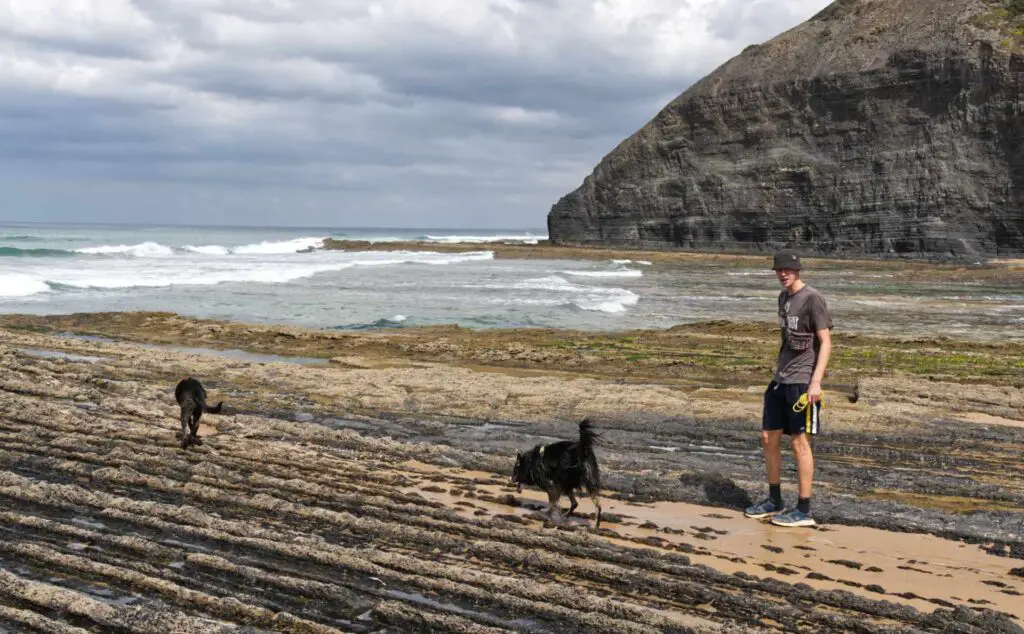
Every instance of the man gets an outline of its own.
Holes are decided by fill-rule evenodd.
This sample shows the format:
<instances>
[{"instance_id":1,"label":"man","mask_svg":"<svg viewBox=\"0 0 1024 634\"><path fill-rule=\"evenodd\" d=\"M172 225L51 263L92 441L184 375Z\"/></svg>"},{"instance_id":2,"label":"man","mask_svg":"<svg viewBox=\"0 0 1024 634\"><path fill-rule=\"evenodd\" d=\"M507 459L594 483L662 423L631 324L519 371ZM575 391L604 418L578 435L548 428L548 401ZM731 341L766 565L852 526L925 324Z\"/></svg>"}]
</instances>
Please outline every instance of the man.
<instances>
[{"instance_id":1,"label":"man","mask_svg":"<svg viewBox=\"0 0 1024 634\"><path fill-rule=\"evenodd\" d=\"M774 255L773 268L783 289L778 298L778 313L782 339L776 371L764 395L761 435L769 486L769 497L760 503L746 509L745 516L755 518L771 516L772 524L790 527L814 526L815 522L810 515L810 503L814 466L810 437L820 432L821 384L830 357L832 320L823 297L819 292L801 280L802 267L799 256L793 251L783 250ZM796 508L784 513L780 487L781 473L781 436L789 434L798 469L798 503Z\"/></svg>"}]
</instances>

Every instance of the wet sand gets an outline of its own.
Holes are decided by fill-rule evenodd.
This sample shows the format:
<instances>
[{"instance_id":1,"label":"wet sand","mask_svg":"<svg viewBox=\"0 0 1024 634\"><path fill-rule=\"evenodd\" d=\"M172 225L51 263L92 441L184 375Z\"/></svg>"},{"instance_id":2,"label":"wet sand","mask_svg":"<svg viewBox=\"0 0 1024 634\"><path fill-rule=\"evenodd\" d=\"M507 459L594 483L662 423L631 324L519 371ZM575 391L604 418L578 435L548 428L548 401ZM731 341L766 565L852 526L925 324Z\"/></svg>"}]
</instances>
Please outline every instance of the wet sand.
<instances>
[{"instance_id":1,"label":"wet sand","mask_svg":"<svg viewBox=\"0 0 1024 634\"><path fill-rule=\"evenodd\" d=\"M943 340L898 342L852 337L827 390L826 434L816 442L819 470L814 502L817 530L787 530L741 517L740 508L764 493L756 422L764 372L720 359L740 341L752 358L771 348L771 329L765 325L705 324L658 334L470 333L457 328L347 334L191 320L168 314L0 317L0 591L0 628L46 631L207 632L234 625L283 632L745 632L749 631L964 632L1018 631L1024 621L1024 580L1010 571L1024 566L1024 425L1019 348ZM555 438L572 438L581 415L592 415L603 435L604 524L595 532L588 500L564 526L546 525L541 492L517 493L506 483L516 451ZM186 373L203 379L212 401L226 400L225 414L204 417L202 446L179 450L173 384ZM623 373L639 345L656 359L640 371ZM882 376L871 355L883 347L894 361ZM786 457L783 494L794 497L793 464ZM687 350L687 365L673 364L671 350Z\"/></svg>"},{"instance_id":2,"label":"wet sand","mask_svg":"<svg viewBox=\"0 0 1024 634\"><path fill-rule=\"evenodd\" d=\"M724 572L757 575L775 572L821 590L845 590L871 598L886 594L900 597L901 602L927 612L936 605L963 603L987 605L1011 614L1020 614L1020 596L1003 593L1007 560L961 543L925 535L899 533L859 527L835 526L812 530L782 530L766 521L747 520L740 512L675 502L637 503L605 501L602 513L612 515L599 532L616 543L634 547L678 550L687 553L693 563L706 565ZM491 515L511 513L539 526L545 524L546 493L524 490L523 494L509 498L511 486L489 483L493 474L441 468L411 462L408 466L421 483L405 490L454 509L467 518L478 517L480 509ZM575 527L593 526L594 507L589 499L581 499L577 514L586 517L572 522ZM436 483L445 483L447 491L437 491ZM463 499L468 491L475 493L471 500Z\"/></svg>"}]
</instances>

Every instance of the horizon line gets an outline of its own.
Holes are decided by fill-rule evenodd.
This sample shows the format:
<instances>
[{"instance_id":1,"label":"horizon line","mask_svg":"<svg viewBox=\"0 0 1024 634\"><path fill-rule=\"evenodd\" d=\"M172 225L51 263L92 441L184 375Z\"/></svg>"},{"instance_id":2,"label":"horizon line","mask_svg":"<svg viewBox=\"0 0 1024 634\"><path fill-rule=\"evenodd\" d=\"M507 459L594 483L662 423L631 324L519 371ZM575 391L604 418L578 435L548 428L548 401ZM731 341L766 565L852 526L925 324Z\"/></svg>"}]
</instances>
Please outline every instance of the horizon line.
<instances>
[{"instance_id":1,"label":"horizon line","mask_svg":"<svg viewBox=\"0 0 1024 634\"><path fill-rule=\"evenodd\" d=\"M85 227L122 227L145 228L205 228L228 229L286 229L363 230L390 230L413 231L466 231L481 232L485 231L534 232L540 231L547 234L547 227L435 227L399 226L342 226L320 225L256 225L234 224L162 224L125 222L47 221L10 221L0 220L0 226L41 226L64 227L78 226Z\"/></svg>"}]
</instances>

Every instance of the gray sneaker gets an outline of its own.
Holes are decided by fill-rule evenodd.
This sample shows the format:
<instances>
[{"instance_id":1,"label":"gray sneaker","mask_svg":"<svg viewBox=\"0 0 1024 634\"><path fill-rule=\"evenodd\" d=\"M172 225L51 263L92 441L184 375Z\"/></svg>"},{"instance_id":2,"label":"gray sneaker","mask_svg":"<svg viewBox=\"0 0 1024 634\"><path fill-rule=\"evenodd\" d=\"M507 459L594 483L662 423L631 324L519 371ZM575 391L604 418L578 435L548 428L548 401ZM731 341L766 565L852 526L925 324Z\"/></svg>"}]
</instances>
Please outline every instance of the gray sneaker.
<instances>
[{"instance_id":1,"label":"gray sneaker","mask_svg":"<svg viewBox=\"0 0 1024 634\"><path fill-rule=\"evenodd\" d=\"M773 516L771 520L772 524L785 527L810 527L816 525L816 521L807 514L802 512L798 509L793 509L785 513Z\"/></svg>"},{"instance_id":2,"label":"gray sneaker","mask_svg":"<svg viewBox=\"0 0 1024 634\"><path fill-rule=\"evenodd\" d=\"M783 507L775 505L771 498L767 498L761 502L745 509L744 516L751 518L762 518L770 516L783 511Z\"/></svg>"}]
</instances>

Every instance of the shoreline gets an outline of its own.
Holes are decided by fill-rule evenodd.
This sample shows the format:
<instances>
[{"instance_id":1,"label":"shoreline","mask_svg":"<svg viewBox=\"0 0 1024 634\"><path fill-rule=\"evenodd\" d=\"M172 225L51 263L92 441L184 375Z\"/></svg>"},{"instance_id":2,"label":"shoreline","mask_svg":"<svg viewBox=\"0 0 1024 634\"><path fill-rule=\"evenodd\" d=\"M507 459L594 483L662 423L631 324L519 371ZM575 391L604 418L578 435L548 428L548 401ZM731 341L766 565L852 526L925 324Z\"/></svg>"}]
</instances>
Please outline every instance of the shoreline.
<instances>
[{"instance_id":1,"label":"shoreline","mask_svg":"<svg viewBox=\"0 0 1024 634\"><path fill-rule=\"evenodd\" d=\"M492 251L497 259L564 259L587 260L626 259L666 263L691 263L708 262L732 264L739 266L771 268L771 253L728 252L679 250L654 250L639 248L563 245L553 245L544 239L533 245L505 241L445 243L417 240L377 242L372 241L326 238L321 250L368 251L433 251L447 253L462 253L472 251ZM831 256L809 255L802 258L808 267L841 265L870 269L882 268L963 272L968 271L998 270L1024 273L1024 259L1014 258L987 257L976 263L950 259L938 261L896 256Z\"/></svg>"},{"instance_id":2,"label":"shoreline","mask_svg":"<svg viewBox=\"0 0 1024 634\"><path fill-rule=\"evenodd\" d=\"M8 556L27 558L45 572L27 581L43 587L48 569L67 570L77 598L99 571L119 596L160 597L173 603L187 577L138 575L178 556L214 593L241 601L229 610L207 601L206 613L227 621L263 625L260 594L235 581L247 569L272 587L306 588L323 577L326 560L354 575L340 587L321 585L317 592L344 592L373 622L446 631L498 625L526 615L554 631L583 626L608 631L662 631L673 622L701 632L786 630L786 623L885 625L941 630L954 621L977 633L1024 622L1024 581L1009 571L1024 568L1024 464L1024 344L985 344L941 338L908 340L841 335L827 393L814 502L818 530L781 531L743 517L738 509L764 492L756 421L777 334L773 324L709 322L656 331L601 333L541 329L478 331L452 326L349 332L194 319L168 313L96 313L64 316L0 315L0 405L19 415L0 425L0 495L7 509L0 519L15 545ZM590 501L581 501L581 518L560 528L544 527L542 493L528 488L519 496L505 485L516 450L572 435L583 416L590 416L604 436L600 454L607 521L595 532ZM205 443L184 453L177 448L173 384L188 373L202 379L213 402L225 400L225 413L204 417ZM592 620L557 608L559 592L629 606L631 626L594 606ZM703 600L692 602L685 583L655 592L651 584L669 570L680 579L701 580ZM289 598L276 609L322 627L333 619ZM456 612L419 601L418 592L451 604L488 602L494 613ZM98 548L66 553L49 545L68 532ZM510 610L497 596L528 602L523 577L549 599ZM104 549L132 547L126 568L104 568ZM823 609L790 614L789 597L809 592ZM625 591L599 580L630 575L647 590ZM784 496L795 495L792 459L784 451ZM738 582L757 599L754 611L733 600ZM386 604L367 592L383 586L398 589ZM952 561L961 577L955 588L941 581ZM579 579L559 563L569 556L581 566ZM232 549L245 546L253 554L242 561ZM370 560L361 545L369 538L376 546Z\"/></svg>"}]
</instances>

